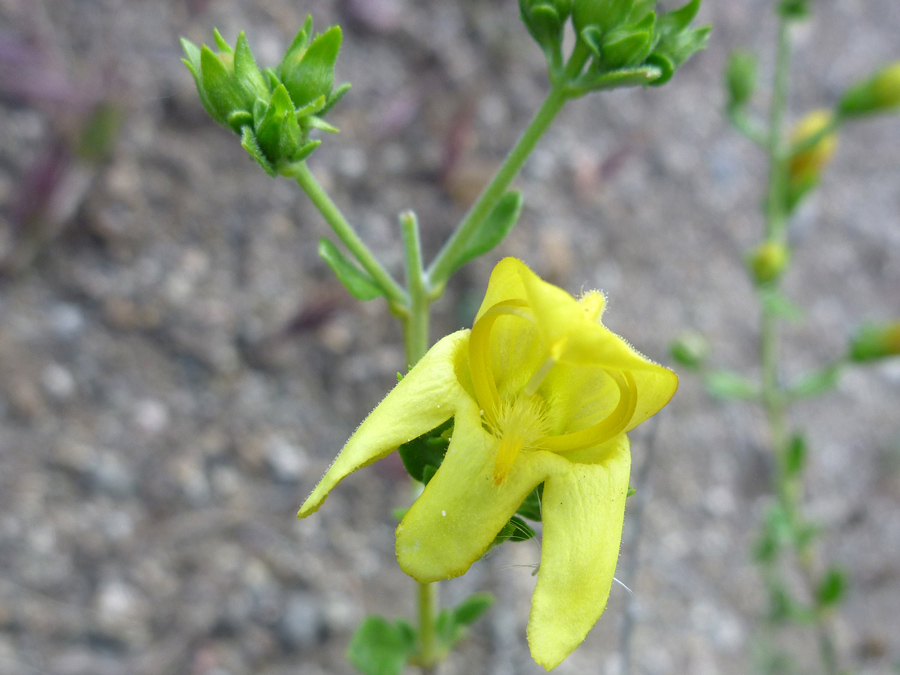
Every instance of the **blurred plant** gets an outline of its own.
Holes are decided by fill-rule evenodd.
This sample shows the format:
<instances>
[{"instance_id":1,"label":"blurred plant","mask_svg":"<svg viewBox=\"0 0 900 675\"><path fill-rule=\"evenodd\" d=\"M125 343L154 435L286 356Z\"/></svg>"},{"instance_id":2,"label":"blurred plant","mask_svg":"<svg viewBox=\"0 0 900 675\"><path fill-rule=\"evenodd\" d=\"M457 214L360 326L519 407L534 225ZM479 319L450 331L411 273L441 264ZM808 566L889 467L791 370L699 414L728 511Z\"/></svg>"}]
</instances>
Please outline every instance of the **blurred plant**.
<instances>
[{"instance_id":1,"label":"blurred plant","mask_svg":"<svg viewBox=\"0 0 900 675\"><path fill-rule=\"evenodd\" d=\"M65 229L83 202L114 147L124 115L124 107L112 72L95 63L88 69L89 75L79 79L73 78L48 46L52 42L43 39L38 13L34 18L36 36L26 39L0 31L0 98L40 111L49 118L48 131L41 150L24 172L17 190L0 253L0 273L14 275L26 269L45 246Z\"/></svg>"},{"instance_id":2,"label":"blurred plant","mask_svg":"<svg viewBox=\"0 0 900 675\"><path fill-rule=\"evenodd\" d=\"M734 371L714 369L707 364L710 348L702 334L686 333L671 345L672 358L700 375L710 395L725 399L743 399L760 403L765 411L774 466L771 487L774 498L765 515L753 556L760 568L768 598L767 622L776 630L787 624L811 627L817 634L822 672L831 675L842 673L841 658L836 649L832 622L850 584L842 568L820 561L817 543L826 532L804 514L804 474L810 453L804 432L791 428L787 416L794 402L833 390L844 367L900 355L900 321L861 326L852 336L847 352L836 360L786 383L781 376L780 325L785 320L798 320L803 314L784 294L780 283L790 267L792 253L787 230L799 204L817 187L836 150L841 126L876 114L900 111L900 62L889 65L848 89L831 109L814 110L804 116L787 136L784 131L788 100L792 25L809 16L810 0L784 0L776 6L779 25L772 91L767 123L759 119L750 107L757 87L756 58L740 50L732 54L725 71L728 116L734 127L767 152L770 176L763 206L765 225L762 239L746 257L746 266L761 306L760 347L761 380L757 381ZM789 654L765 649L763 672L782 673L791 671ZM803 586L799 590L789 580L799 575Z\"/></svg>"},{"instance_id":3,"label":"blurred plant","mask_svg":"<svg viewBox=\"0 0 900 675\"><path fill-rule=\"evenodd\" d=\"M344 475L398 448L422 495L403 517L397 536L400 566L418 580L418 623L368 616L351 641L349 659L366 675L393 675L413 663L429 674L491 602L484 595L474 596L452 609L438 610L437 579L460 574L491 546L535 535L522 518L541 520L542 490L570 492L580 500L587 498L572 482L577 478L593 486L589 502L607 504L596 512L557 507L549 510L545 531L556 542L542 558L563 574L540 575L532 612L555 618L535 621L529 632L534 658L551 669L577 647L605 607L618 550L630 458L625 431L663 406L675 390L675 374L642 358L598 323L603 304L601 294L588 294L578 303L564 291L541 281L517 260L499 263L475 327L447 337L428 351L430 309L457 268L495 248L517 223L524 197L508 187L565 103L594 91L665 83L690 56L705 47L710 28L692 28L701 0L691 0L679 10L657 14L654 0L519 0L521 19L546 56L551 89L513 149L429 266L423 264L418 221L410 211L400 216L406 285L399 284L366 245L310 172L306 161L321 143L315 133L338 131L323 118L348 90L348 84L334 88L334 69L343 36L338 26L316 35L309 17L277 67L260 70L242 33L233 48L216 32L217 52L182 39L186 64L194 77L202 103L213 118L240 136L242 145L269 175L293 178L323 216L352 258L326 238L319 242L319 254L353 296L363 301L384 297L403 324L408 373L354 435L299 515L309 515ZM462 522L434 504L434 494L442 494L472 518ZM498 348L523 366L513 371L494 372ZM489 495L499 503L479 530L475 514ZM602 537L590 536L602 511L618 526L604 528ZM564 54L563 36L570 21L576 33L570 54ZM463 551L452 566L441 557L456 549ZM469 439L470 446L454 455L454 447ZM408 546L410 538L435 545ZM485 466L466 466L479 457ZM516 338L492 342L492 335Z\"/></svg>"}]
</instances>

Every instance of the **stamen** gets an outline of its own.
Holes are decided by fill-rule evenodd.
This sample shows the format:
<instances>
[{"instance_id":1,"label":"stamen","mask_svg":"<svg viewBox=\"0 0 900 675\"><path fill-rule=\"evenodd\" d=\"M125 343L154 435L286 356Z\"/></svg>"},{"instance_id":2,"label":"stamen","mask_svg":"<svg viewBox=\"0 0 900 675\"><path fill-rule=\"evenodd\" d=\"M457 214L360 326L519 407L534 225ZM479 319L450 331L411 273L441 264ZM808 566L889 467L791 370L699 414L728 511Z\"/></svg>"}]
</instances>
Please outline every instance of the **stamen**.
<instances>
[{"instance_id":1,"label":"stamen","mask_svg":"<svg viewBox=\"0 0 900 675\"><path fill-rule=\"evenodd\" d=\"M503 402L498 413L497 425L490 430L498 440L493 476L494 484L500 486L504 482L520 452L524 449L534 449L536 440L547 434L548 426L542 400L538 397L520 396L510 401Z\"/></svg>"},{"instance_id":2,"label":"stamen","mask_svg":"<svg viewBox=\"0 0 900 675\"><path fill-rule=\"evenodd\" d=\"M517 316L534 323L534 319L525 300L509 300L498 303L485 312L474 324L469 339L469 364L476 401L485 412L485 421L492 426L496 426L500 399L493 373L493 366L491 358L491 331L496 320L503 315Z\"/></svg>"},{"instance_id":3,"label":"stamen","mask_svg":"<svg viewBox=\"0 0 900 675\"><path fill-rule=\"evenodd\" d=\"M527 396L532 396L536 393L538 388L549 372L556 363L555 359L548 357L546 361L538 368L524 387L523 391Z\"/></svg>"}]
</instances>

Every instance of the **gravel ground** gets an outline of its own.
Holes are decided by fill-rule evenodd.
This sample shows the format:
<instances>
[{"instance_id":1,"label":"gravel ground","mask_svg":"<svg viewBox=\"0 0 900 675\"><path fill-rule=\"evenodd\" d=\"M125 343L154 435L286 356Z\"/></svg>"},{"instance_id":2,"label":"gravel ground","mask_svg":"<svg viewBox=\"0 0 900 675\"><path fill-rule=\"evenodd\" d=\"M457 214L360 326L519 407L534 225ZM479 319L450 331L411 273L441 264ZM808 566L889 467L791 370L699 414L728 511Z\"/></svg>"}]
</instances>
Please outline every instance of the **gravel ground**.
<instances>
[{"instance_id":1,"label":"gravel ground","mask_svg":"<svg viewBox=\"0 0 900 675\"><path fill-rule=\"evenodd\" d=\"M382 301L360 304L347 298L315 251L326 226L294 186L260 172L231 135L208 120L180 58L178 35L209 43L214 25L230 40L244 28L260 63L273 64L309 10L320 29L339 20L347 29L337 74L355 85L333 114L341 133L317 150L310 167L392 270L399 271L397 212L413 207L423 223L426 254L433 254L535 109L546 89L542 57L518 22L515 1L249 0L0 0L0 454L0 675L258 675L350 673L343 654L352 629L366 612L411 614L414 588L395 566L391 509L405 504L409 494L398 461L386 461L344 482L315 517L296 523L294 512L352 430L388 389L404 363L399 330ZM770 63L774 28L768 0L708 0L700 18L715 23L712 43L661 90L618 92L577 101L565 110L517 181L527 196L523 220L497 252L463 269L435 310L434 338L469 323L492 266L501 255L519 255L543 276L571 290L600 286L611 297L607 323L652 358L667 362L667 343L683 329L702 329L713 343L715 364L753 370L758 311L740 260L757 238L764 159L722 121L720 75L730 48L760 49L764 74ZM758 409L712 402L686 373L658 428L639 557L623 557L618 576L634 575L635 625L632 673L751 673L763 598L748 553L766 498L765 429ZM849 371L834 394L798 407L793 421L810 429L809 512L829 529L823 554L849 571L853 586L836 626L841 653L858 674L894 673L900 660L900 363ZM785 282L807 317L785 331L789 376L840 355L853 324L900 314L900 121L884 118L848 129L821 192L804 207L792 231L796 266ZM818 0L815 20L797 30L792 117L832 101L848 83L898 54L900 19L895 0ZM529 658L524 636L537 543L504 547L443 589L447 602L478 589L497 593L498 605L440 675L543 673ZM617 674L625 590L615 586L609 608L586 642L556 672ZM100 160L74 152L72 140L97 101L111 101L122 127L112 150ZM648 431L634 433L636 462L647 456ZM779 637L812 655L803 632Z\"/></svg>"}]
</instances>

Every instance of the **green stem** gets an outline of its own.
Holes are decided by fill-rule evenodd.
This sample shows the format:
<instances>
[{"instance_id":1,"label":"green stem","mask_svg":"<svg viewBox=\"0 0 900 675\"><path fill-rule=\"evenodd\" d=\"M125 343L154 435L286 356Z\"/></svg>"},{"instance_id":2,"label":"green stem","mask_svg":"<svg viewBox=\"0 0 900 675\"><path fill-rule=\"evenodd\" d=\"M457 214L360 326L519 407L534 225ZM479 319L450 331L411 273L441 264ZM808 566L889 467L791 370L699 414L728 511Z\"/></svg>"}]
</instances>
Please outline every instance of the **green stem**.
<instances>
[{"instance_id":1,"label":"green stem","mask_svg":"<svg viewBox=\"0 0 900 675\"><path fill-rule=\"evenodd\" d=\"M471 237L496 205L520 170L540 139L548 129L569 98L568 89L570 83L581 71L589 56L589 51L579 39L561 78L554 83L547 97L488 185L484 189L461 222L428 268L427 276L436 291L442 289L468 244Z\"/></svg>"},{"instance_id":2,"label":"green stem","mask_svg":"<svg viewBox=\"0 0 900 675\"><path fill-rule=\"evenodd\" d=\"M407 294L390 275L372 253L324 190L307 166L306 162L302 162L294 174L296 181L322 215L338 237L385 293L386 297L394 308L402 311L408 304Z\"/></svg>"},{"instance_id":3,"label":"green stem","mask_svg":"<svg viewBox=\"0 0 900 675\"><path fill-rule=\"evenodd\" d=\"M766 239L772 241L783 241L785 234L787 216L786 209L786 190L788 182L788 158L784 149L783 130L786 113L791 51L790 34L790 22L781 17L779 21L775 69L769 123L768 153L770 158L770 165L766 211Z\"/></svg>"},{"instance_id":4,"label":"green stem","mask_svg":"<svg viewBox=\"0 0 900 675\"><path fill-rule=\"evenodd\" d=\"M776 467L774 478L774 490L783 509L794 528L801 525L802 484L799 477L789 475L786 466L790 437L787 422L787 410L790 400L780 381L780 360L779 315L771 303L764 303L761 316L760 353L762 372L762 400L769 428ZM791 148L786 147L783 132L787 103L791 51L790 34L790 21L782 17L779 21L777 48L767 147L770 165L765 214L765 240L781 243L785 241L789 215L786 202L786 195ZM816 614L816 629L821 660L826 675L838 675L839 671L837 655L827 618L817 609ZM808 592L814 603L817 577L815 555L808 542L795 548L795 554L799 571ZM772 282L776 293L781 282L777 279Z\"/></svg>"},{"instance_id":5,"label":"green stem","mask_svg":"<svg viewBox=\"0 0 900 675\"><path fill-rule=\"evenodd\" d=\"M433 673L440 658L439 647L435 630L437 615L439 607L439 587L437 582L431 583L423 583L419 582L418 589L419 646L417 660L423 672L427 675Z\"/></svg>"},{"instance_id":6,"label":"green stem","mask_svg":"<svg viewBox=\"0 0 900 675\"><path fill-rule=\"evenodd\" d=\"M429 290L424 273L418 222L414 212L406 211L400 217L407 285L409 297L409 311L403 318L407 367L412 368L425 354L429 346L429 321L430 307Z\"/></svg>"}]
</instances>

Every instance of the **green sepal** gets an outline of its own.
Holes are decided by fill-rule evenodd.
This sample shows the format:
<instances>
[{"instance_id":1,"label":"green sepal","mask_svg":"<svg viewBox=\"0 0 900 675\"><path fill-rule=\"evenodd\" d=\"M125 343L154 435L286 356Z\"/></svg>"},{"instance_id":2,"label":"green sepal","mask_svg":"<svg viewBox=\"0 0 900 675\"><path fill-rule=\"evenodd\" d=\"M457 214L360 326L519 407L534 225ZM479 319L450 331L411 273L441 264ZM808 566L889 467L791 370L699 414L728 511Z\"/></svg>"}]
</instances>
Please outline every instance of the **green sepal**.
<instances>
[{"instance_id":1,"label":"green sepal","mask_svg":"<svg viewBox=\"0 0 900 675\"><path fill-rule=\"evenodd\" d=\"M234 53L234 76L238 85L248 96L254 91L259 98L268 99L270 92L269 87L265 77L259 69L253 56L244 32L242 30L238 36Z\"/></svg>"},{"instance_id":2,"label":"green sepal","mask_svg":"<svg viewBox=\"0 0 900 675\"><path fill-rule=\"evenodd\" d=\"M280 79L287 89L297 108L320 96L328 96L332 91L334 79L334 68L342 42L342 34L340 26L333 26L323 33L315 37L305 50L290 50L279 69Z\"/></svg>"},{"instance_id":3,"label":"green sepal","mask_svg":"<svg viewBox=\"0 0 900 675\"><path fill-rule=\"evenodd\" d=\"M661 33L666 34L678 33L684 31L696 17L699 11L701 4L701 0L691 0L680 8L664 14L660 17L659 24L659 29Z\"/></svg>"},{"instance_id":4,"label":"green sepal","mask_svg":"<svg viewBox=\"0 0 900 675\"><path fill-rule=\"evenodd\" d=\"M310 115L304 119L305 126L329 133L338 133L339 129L328 123L319 117L314 115Z\"/></svg>"},{"instance_id":5,"label":"green sepal","mask_svg":"<svg viewBox=\"0 0 900 675\"><path fill-rule=\"evenodd\" d=\"M231 73L220 57L207 46L203 45L200 50L200 73L201 85L207 96L210 104L209 113L220 124L227 124L228 115L234 111L244 109L244 100L233 79ZM240 129L235 131L240 133Z\"/></svg>"},{"instance_id":6,"label":"green sepal","mask_svg":"<svg viewBox=\"0 0 900 675\"><path fill-rule=\"evenodd\" d=\"M514 227L519 217L523 203L522 193L518 191L509 191L502 196L486 218L468 240L465 248L454 263L451 269L451 273L468 262L488 252L498 245Z\"/></svg>"},{"instance_id":7,"label":"green sepal","mask_svg":"<svg viewBox=\"0 0 900 675\"><path fill-rule=\"evenodd\" d=\"M802 399L821 395L834 389L838 384L841 372L841 364L833 364L824 368L805 374L788 387L788 395L793 399Z\"/></svg>"},{"instance_id":8,"label":"green sepal","mask_svg":"<svg viewBox=\"0 0 900 675\"><path fill-rule=\"evenodd\" d=\"M598 26L590 25L584 28L580 34L582 40L589 49L597 63L601 62L603 55L603 39L604 33Z\"/></svg>"},{"instance_id":9,"label":"green sepal","mask_svg":"<svg viewBox=\"0 0 900 675\"><path fill-rule=\"evenodd\" d=\"M440 426L402 445L397 449L407 471L412 478L424 484L428 482L442 463L449 444L449 438L453 428L453 418ZM428 467L432 468L429 472Z\"/></svg>"},{"instance_id":10,"label":"green sepal","mask_svg":"<svg viewBox=\"0 0 900 675\"><path fill-rule=\"evenodd\" d=\"M704 385L711 397L721 399L738 399L755 400L759 398L760 394L759 386L755 383L736 372L723 370L709 372L704 378Z\"/></svg>"},{"instance_id":11,"label":"green sepal","mask_svg":"<svg viewBox=\"0 0 900 675\"><path fill-rule=\"evenodd\" d=\"M662 72L661 76L651 84L655 86L659 86L669 81L676 70L695 53L706 48L711 30L710 26L689 29L690 24L696 16L700 7L700 0L692 0L681 8L661 15L657 21L658 42L646 62L660 68Z\"/></svg>"},{"instance_id":12,"label":"green sepal","mask_svg":"<svg viewBox=\"0 0 900 675\"><path fill-rule=\"evenodd\" d=\"M276 165L282 160L291 161L304 142L303 135L297 120L292 102L284 85L279 85L273 92L269 105L263 117L259 122L256 129L257 142L270 161Z\"/></svg>"},{"instance_id":13,"label":"green sepal","mask_svg":"<svg viewBox=\"0 0 900 675\"><path fill-rule=\"evenodd\" d=\"M253 126L254 122L254 118L252 114L243 110L239 110L228 115L226 124L232 129L239 133L243 134L243 128L246 126Z\"/></svg>"},{"instance_id":14,"label":"green sepal","mask_svg":"<svg viewBox=\"0 0 900 675\"><path fill-rule=\"evenodd\" d=\"M276 177L278 172L273 164L264 154L257 141L255 134L250 126L244 126L242 132L241 145L260 165L270 177Z\"/></svg>"},{"instance_id":15,"label":"green sepal","mask_svg":"<svg viewBox=\"0 0 900 675\"><path fill-rule=\"evenodd\" d=\"M592 91L606 90L625 87L654 85L662 75L662 69L656 65L650 62L652 55L645 64L637 67L617 69L599 74L587 74L581 78L572 86L571 94L577 97Z\"/></svg>"},{"instance_id":16,"label":"green sepal","mask_svg":"<svg viewBox=\"0 0 900 675\"><path fill-rule=\"evenodd\" d=\"M640 30L634 30L621 28L609 32L603 42L602 52L604 65L615 68L630 66L641 63L648 57L653 46L653 36L652 27L650 31Z\"/></svg>"},{"instance_id":17,"label":"green sepal","mask_svg":"<svg viewBox=\"0 0 900 675\"><path fill-rule=\"evenodd\" d=\"M512 516L508 522L497 536L500 541L507 541L516 543L526 541L536 537L536 531L519 516Z\"/></svg>"},{"instance_id":18,"label":"green sepal","mask_svg":"<svg viewBox=\"0 0 900 675\"><path fill-rule=\"evenodd\" d=\"M359 626L351 639L347 652L347 657L351 664L364 675L400 675L409 659L415 652L417 639L416 632L410 623L401 619L393 623L379 615L368 615Z\"/></svg>"},{"instance_id":19,"label":"green sepal","mask_svg":"<svg viewBox=\"0 0 900 675\"><path fill-rule=\"evenodd\" d=\"M817 586L816 593L816 602L820 608L832 607L840 602L846 594L848 583L846 576L841 570L836 567L830 567L823 575Z\"/></svg>"},{"instance_id":20,"label":"green sepal","mask_svg":"<svg viewBox=\"0 0 900 675\"><path fill-rule=\"evenodd\" d=\"M572 4L571 0L519 0L520 12L521 17L529 32L544 52L548 63L552 71L558 71L562 65L562 43L564 27L571 10Z\"/></svg>"},{"instance_id":21,"label":"green sepal","mask_svg":"<svg viewBox=\"0 0 900 675\"><path fill-rule=\"evenodd\" d=\"M218 30L217 27L213 29L214 40L218 49L223 53L228 54L232 54L233 50L231 47Z\"/></svg>"},{"instance_id":22,"label":"green sepal","mask_svg":"<svg viewBox=\"0 0 900 675\"><path fill-rule=\"evenodd\" d=\"M338 279L353 296L362 301L367 301L383 296L383 291L367 273L352 262L328 239L323 238L319 240L318 252L320 257L327 263Z\"/></svg>"},{"instance_id":23,"label":"green sepal","mask_svg":"<svg viewBox=\"0 0 900 675\"><path fill-rule=\"evenodd\" d=\"M627 0L574 0L572 12L573 24L578 35L589 25L596 25L603 33L625 22L633 10L633 3Z\"/></svg>"},{"instance_id":24,"label":"green sepal","mask_svg":"<svg viewBox=\"0 0 900 675\"><path fill-rule=\"evenodd\" d=\"M636 494L637 490L636 488L630 485L629 486L626 495L626 499L631 496L635 494Z\"/></svg>"},{"instance_id":25,"label":"green sepal","mask_svg":"<svg viewBox=\"0 0 900 675\"><path fill-rule=\"evenodd\" d=\"M635 0L628 18L628 23L632 25L636 24L646 19L646 17L649 13L653 12L657 2L657 0Z\"/></svg>"},{"instance_id":26,"label":"green sepal","mask_svg":"<svg viewBox=\"0 0 900 675\"><path fill-rule=\"evenodd\" d=\"M316 114L323 115L330 111L344 96L351 88L351 83L343 83L336 88L327 98L325 103L321 109Z\"/></svg>"},{"instance_id":27,"label":"green sepal","mask_svg":"<svg viewBox=\"0 0 900 675\"><path fill-rule=\"evenodd\" d=\"M541 483L531 491L517 510L516 513L524 517L537 522L542 522L542 507L543 483Z\"/></svg>"}]
</instances>

